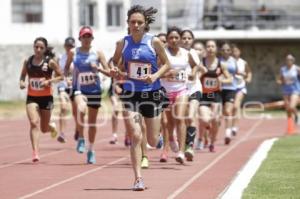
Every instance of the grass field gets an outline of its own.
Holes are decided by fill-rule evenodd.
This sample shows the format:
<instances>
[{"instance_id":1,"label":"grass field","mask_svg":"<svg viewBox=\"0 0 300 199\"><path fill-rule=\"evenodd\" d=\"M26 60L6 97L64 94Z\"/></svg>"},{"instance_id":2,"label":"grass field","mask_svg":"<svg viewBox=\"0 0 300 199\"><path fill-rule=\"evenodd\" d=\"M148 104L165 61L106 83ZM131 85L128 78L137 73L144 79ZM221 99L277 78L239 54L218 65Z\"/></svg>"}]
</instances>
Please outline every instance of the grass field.
<instances>
[{"instance_id":1,"label":"grass field","mask_svg":"<svg viewBox=\"0 0 300 199\"><path fill-rule=\"evenodd\" d=\"M0 119L5 119L18 118L22 117L26 115L25 106L25 102L23 101L0 101Z\"/></svg>"},{"instance_id":2,"label":"grass field","mask_svg":"<svg viewBox=\"0 0 300 199\"><path fill-rule=\"evenodd\" d=\"M293 199L300 198L300 136L292 136L283 138L276 142L269 153L267 159L263 163L259 170L254 177L248 187L245 191L243 195L243 199Z\"/></svg>"},{"instance_id":3,"label":"grass field","mask_svg":"<svg viewBox=\"0 0 300 199\"><path fill-rule=\"evenodd\" d=\"M21 100L17 101L0 101L0 120L3 119L10 119L25 118L26 116L26 102ZM110 101L108 97L104 97L102 100L102 107L99 111L99 115L104 115L108 116L112 114L112 109ZM54 116L58 117L59 113L59 102L58 97L54 98L54 109L52 113L53 115ZM69 115L71 119L71 112L69 112Z\"/></svg>"},{"instance_id":4,"label":"grass field","mask_svg":"<svg viewBox=\"0 0 300 199\"><path fill-rule=\"evenodd\" d=\"M0 101L0 119L8 119L21 118L26 116L25 105L25 101ZM243 117L256 118L261 118L263 114L268 115L269 115L275 118L278 117L285 117L285 111L281 109L275 110L271 110L263 111L255 109L251 109L247 108L249 109L243 111L242 114ZM99 114L101 114L110 115L112 111L112 108L110 104L109 98L105 95L102 101L102 107L99 112ZM53 114L58 116L58 106L59 108L58 100L59 99L55 98L55 108Z\"/></svg>"}]
</instances>

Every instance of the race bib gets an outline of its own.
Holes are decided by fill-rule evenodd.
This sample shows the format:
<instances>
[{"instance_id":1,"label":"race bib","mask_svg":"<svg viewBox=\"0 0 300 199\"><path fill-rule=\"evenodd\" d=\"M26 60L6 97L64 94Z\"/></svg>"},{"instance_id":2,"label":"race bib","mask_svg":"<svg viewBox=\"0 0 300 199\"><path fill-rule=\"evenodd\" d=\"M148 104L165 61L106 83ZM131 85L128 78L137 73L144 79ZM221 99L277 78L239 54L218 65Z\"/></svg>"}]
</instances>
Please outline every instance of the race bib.
<instances>
[{"instance_id":1,"label":"race bib","mask_svg":"<svg viewBox=\"0 0 300 199\"><path fill-rule=\"evenodd\" d=\"M293 84L294 83L294 79L291 77L285 77L284 79L284 83L288 85Z\"/></svg>"},{"instance_id":2,"label":"race bib","mask_svg":"<svg viewBox=\"0 0 300 199\"><path fill-rule=\"evenodd\" d=\"M187 79L187 74L185 70L180 70L176 75L175 77L169 78L169 81L176 82L185 82Z\"/></svg>"},{"instance_id":3,"label":"race bib","mask_svg":"<svg viewBox=\"0 0 300 199\"><path fill-rule=\"evenodd\" d=\"M42 82L41 78L31 78L29 79L30 87L31 89L37 91L39 91L44 90L44 86L40 85L42 84Z\"/></svg>"},{"instance_id":4,"label":"race bib","mask_svg":"<svg viewBox=\"0 0 300 199\"><path fill-rule=\"evenodd\" d=\"M95 84L96 80L96 74L95 74L91 72L82 72L84 73L80 73L78 77L79 83L81 85L88 85Z\"/></svg>"},{"instance_id":5,"label":"race bib","mask_svg":"<svg viewBox=\"0 0 300 199\"><path fill-rule=\"evenodd\" d=\"M213 78L205 77L204 82L204 87L210 89L214 89L218 88L218 80L215 78Z\"/></svg>"},{"instance_id":6,"label":"race bib","mask_svg":"<svg viewBox=\"0 0 300 199\"><path fill-rule=\"evenodd\" d=\"M139 80L140 79L145 78L145 76L151 74L151 64L149 63L133 62L129 62L129 76L130 78Z\"/></svg>"}]
</instances>

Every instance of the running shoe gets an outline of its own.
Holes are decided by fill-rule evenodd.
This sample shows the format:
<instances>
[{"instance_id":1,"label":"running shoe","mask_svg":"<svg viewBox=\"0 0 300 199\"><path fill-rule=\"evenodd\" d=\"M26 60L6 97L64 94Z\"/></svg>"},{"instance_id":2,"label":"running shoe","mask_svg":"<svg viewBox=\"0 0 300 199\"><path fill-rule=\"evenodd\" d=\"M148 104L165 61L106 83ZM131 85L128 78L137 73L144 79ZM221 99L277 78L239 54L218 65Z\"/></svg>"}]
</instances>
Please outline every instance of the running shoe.
<instances>
[{"instance_id":1,"label":"running shoe","mask_svg":"<svg viewBox=\"0 0 300 199\"><path fill-rule=\"evenodd\" d=\"M149 168L149 161L147 157L148 156L143 156L142 159L141 164L141 168L145 169Z\"/></svg>"},{"instance_id":2,"label":"running shoe","mask_svg":"<svg viewBox=\"0 0 300 199\"><path fill-rule=\"evenodd\" d=\"M167 162L168 158L167 153L166 151L163 151L160 157L160 162Z\"/></svg>"},{"instance_id":3,"label":"running shoe","mask_svg":"<svg viewBox=\"0 0 300 199\"><path fill-rule=\"evenodd\" d=\"M185 152L185 156L187 160L188 161L193 161L194 153L193 148L191 146L187 146Z\"/></svg>"},{"instance_id":4,"label":"running shoe","mask_svg":"<svg viewBox=\"0 0 300 199\"><path fill-rule=\"evenodd\" d=\"M159 138L159 140L157 145L156 148L157 149L161 149L163 146L163 137L160 133Z\"/></svg>"},{"instance_id":5,"label":"running shoe","mask_svg":"<svg viewBox=\"0 0 300 199\"><path fill-rule=\"evenodd\" d=\"M179 150L178 142L173 140L171 141L170 142L170 146L171 150L175 153L177 153Z\"/></svg>"},{"instance_id":6,"label":"running shoe","mask_svg":"<svg viewBox=\"0 0 300 199\"><path fill-rule=\"evenodd\" d=\"M229 137L225 137L224 141L225 145L229 145L231 141L231 138Z\"/></svg>"},{"instance_id":7,"label":"running shoe","mask_svg":"<svg viewBox=\"0 0 300 199\"><path fill-rule=\"evenodd\" d=\"M95 164L96 163L95 152L96 151L91 151L89 150L87 154L87 164Z\"/></svg>"},{"instance_id":8,"label":"running shoe","mask_svg":"<svg viewBox=\"0 0 300 199\"><path fill-rule=\"evenodd\" d=\"M53 122L49 123L49 124L51 136L52 138L56 138L56 137L58 133L56 127L56 123L54 122Z\"/></svg>"},{"instance_id":9,"label":"running shoe","mask_svg":"<svg viewBox=\"0 0 300 199\"><path fill-rule=\"evenodd\" d=\"M33 155L32 162L34 162L34 163L39 161L40 160L39 156L37 152L33 151Z\"/></svg>"},{"instance_id":10,"label":"running shoe","mask_svg":"<svg viewBox=\"0 0 300 199\"><path fill-rule=\"evenodd\" d=\"M298 114L294 114L294 120L295 124L299 124Z\"/></svg>"},{"instance_id":11,"label":"running shoe","mask_svg":"<svg viewBox=\"0 0 300 199\"><path fill-rule=\"evenodd\" d=\"M64 135L62 134L60 134L57 139L58 142L62 143L66 143L66 140Z\"/></svg>"},{"instance_id":12,"label":"running shoe","mask_svg":"<svg viewBox=\"0 0 300 199\"><path fill-rule=\"evenodd\" d=\"M209 151L211 152L215 152L215 148L213 144L212 143L209 147Z\"/></svg>"},{"instance_id":13,"label":"running shoe","mask_svg":"<svg viewBox=\"0 0 300 199\"><path fill-rule=\"evenodd\" d=\"M203 140L198 139L198 141L197 141L195 149L198 150L203 150L204 149L204 145L202 141Z\"/></svg>"},{"instance_id":14,"label":"running shoe","mask_svg":"<svg viewBox=\"0 0 300 199\"><path fill-rule=\"evenodd\" d=\"M77 142L77 152L80 153L84 153L85 151L85 140L83 138L79 138Z\"/></svg>"},{"instance_id":15,"label":"running shoe","mask_svg":"<svg viewBox=\"0 0 300 199\"><path fill-rule=\"evenodd\" d=\"M79 135L79 133L76 129L74 135L74 140L77 141L78 141Z\"/></svg>"},{"instance_id":16,"label":"running shoe","mask_svg":"<svg viewBox=\"0 0 300 199\"><path fill-rule=\"evenodd\" d=\"M131 145L131 141L129 137L125 137L124 144L126 147L132 146Z\"/></svg>"},{"instance_id":17,"label":"running shoe","mask_svg":"<svg viewBox=\"0 0 300 199\"><path fill-rule=\"evenodd\" d=\"M178 163L183 164L184 164L184 153L180 151L180 153L179 151L175 159Z\"/></svg>"},{"instance_id":18,"label":"running shoe","mask_svg":"<svg viewBox=\"0 0 300 199\"><path fill-rule=\"evenodd\" d=\"M140 177L139 179L138 177L134 183L133 189L131 190L136 191L144 191L145 190L145 186L142 178Z\"/></svg>"},{"instance_id":19,"label":"running shoe","mask_svg":"<svg viewBox=\"0 0 300 199\"><path fill-rule=\"evenodd\" d=\"M232 127L231 132L232 136L236 136L237 135L237 131L238 131L237 127Z\"/></svg>"},{"instance_id":20,"label":"running shoe","mask_svg":"<svg viewBox=\"0 0 300 199\"><path fill-rule=\"evenodd\" d=\"M117 142L117 134L113 134L112 138L109 143L112 144L116 144Z\"/></svg>"},{"instance_id":21,"label":"running shoe","mask_svg":"<svg viewBox=\"0 0 300 199\"><path fill-rule=\"evenodd\" d=\"M232 132L230 128L226 128L225 133L225 141L224 139L225 145L229 145L231 141L231 138Z\"/></svg>"}]
</instances>

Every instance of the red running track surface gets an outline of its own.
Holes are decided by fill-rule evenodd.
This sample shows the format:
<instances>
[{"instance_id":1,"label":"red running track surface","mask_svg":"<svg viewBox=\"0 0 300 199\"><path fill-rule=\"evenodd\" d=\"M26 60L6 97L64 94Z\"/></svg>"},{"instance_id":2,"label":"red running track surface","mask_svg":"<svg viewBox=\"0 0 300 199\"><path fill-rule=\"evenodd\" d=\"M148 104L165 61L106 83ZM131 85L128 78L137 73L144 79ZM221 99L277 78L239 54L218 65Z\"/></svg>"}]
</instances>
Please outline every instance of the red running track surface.
<instances>
[{"instance_id":1,"label":"red running track surface","mask_svg":"<svg viewBox=\"0 0 300 199\"><path fill-rule=\"evenodd\" d=\"M95 146L97 162L94 166L85 164L87 154L78 154L75 150L76 144L73 140L73 125L69 121L67 135L68 142L64 144L59 143L46 134L41 136L40 146L41 150L40 155L42 160L37 164L32 164L31 159L31 147L29 137L29 126L27 120L0 121L0 192L1 198L9 199L14 198L34 198L45 199L62 198L66 199L95 198L137 198L141 199L146 198L185 198L210 199L217 198L230 183L234 177L264 140L276 136L284 136L285 119L254 120L244 119L240 121L241 127L238 135L228 147L223 145L224 128L221 128L215 154L207 151L197 151L193 162L188 162L184 165L177 164L174 159L175 154L171 154L168 163L159 163L160 150L149 150L150 168L142 171L147 190L143 192L136 192L130 191L134 180L129 155L129 150L123 146L123 134L118 145L112 145L108 143L111 136L110 122L98 128L97 135L97 142Z\"/></svg>"}]
</instances>

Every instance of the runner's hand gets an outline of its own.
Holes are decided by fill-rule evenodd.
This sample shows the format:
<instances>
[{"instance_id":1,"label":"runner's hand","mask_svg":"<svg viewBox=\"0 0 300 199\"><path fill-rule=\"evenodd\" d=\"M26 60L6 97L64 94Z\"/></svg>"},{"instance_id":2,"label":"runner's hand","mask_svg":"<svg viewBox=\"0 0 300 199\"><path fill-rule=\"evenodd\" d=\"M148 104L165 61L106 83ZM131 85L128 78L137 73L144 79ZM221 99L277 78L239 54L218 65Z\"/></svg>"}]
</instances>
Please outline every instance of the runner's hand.
<instances>
[{"instance_id":1,"label":"runner's hand","mask_svg":"<svg viewBox=\"0 0 300 199\"><path fill-rule=\"evenodd\" d=\"M22 79L19 84L20 89L25 89L26 87L26 85L24 81Z\"/></svg>"},{"instance_id":2,"label":"runner's hand","mask_svg":"<svg viewBox=\"0 0 300 199\"><path fill-rule=\"evenodd\" d=\"M42 87L46 87L50 85L50 81L45 79L46 78L41 78L41 85Z\"/></svg>"},{"instance_id":3,"label":"runner's hand","mask_svg":"<svg viewBox=\"0 0 300 199\"><path fill-rule=\"evenodd\" d=\"M144 81L149 84L151 84L155 82L158 78L155 74L149 74L151 75L147 75L141 80Z\"/></svg>"},{"instance_id":4,"label":"runner's hand","mask_svg":"<svg viewBox=\"0 0 300 199\"><path fill-rule=\"evenodd\" d=\"M113 67L110 71L110 73L111 77L116 78L119 76L119 72L120 72L118 68L117 67Z\"/></svg>"}]
</instances>

